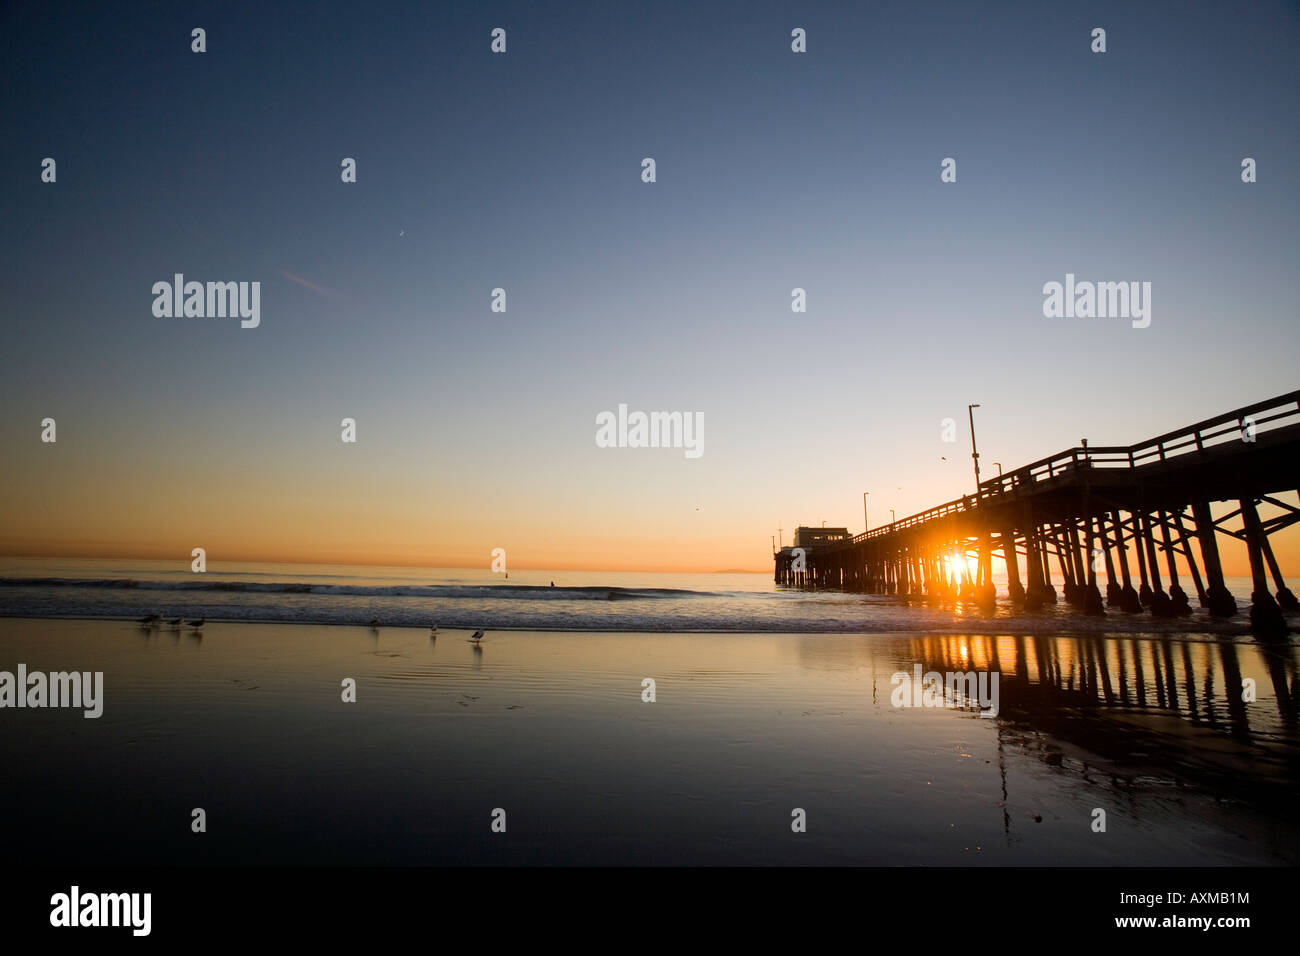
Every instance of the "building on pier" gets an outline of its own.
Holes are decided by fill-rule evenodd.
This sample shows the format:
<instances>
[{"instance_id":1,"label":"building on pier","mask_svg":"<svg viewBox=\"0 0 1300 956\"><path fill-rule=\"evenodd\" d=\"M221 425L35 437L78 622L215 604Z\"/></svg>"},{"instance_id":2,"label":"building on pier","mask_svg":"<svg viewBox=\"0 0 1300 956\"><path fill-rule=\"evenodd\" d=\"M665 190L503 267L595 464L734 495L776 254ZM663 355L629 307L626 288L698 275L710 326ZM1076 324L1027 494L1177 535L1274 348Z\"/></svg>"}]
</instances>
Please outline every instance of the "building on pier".
<instances>
[{"instance_id":1,"label":"building on pier","mask_svg":"<svg viewBox=\"0 0 1300 956\"><path fill-rule=\"evenodd\" d=\"M808 549L830 545L842 544L851 540L852 536L846 527L813 527L801 526L795 529L793 547Z\"/></svg>"}]
</instances>

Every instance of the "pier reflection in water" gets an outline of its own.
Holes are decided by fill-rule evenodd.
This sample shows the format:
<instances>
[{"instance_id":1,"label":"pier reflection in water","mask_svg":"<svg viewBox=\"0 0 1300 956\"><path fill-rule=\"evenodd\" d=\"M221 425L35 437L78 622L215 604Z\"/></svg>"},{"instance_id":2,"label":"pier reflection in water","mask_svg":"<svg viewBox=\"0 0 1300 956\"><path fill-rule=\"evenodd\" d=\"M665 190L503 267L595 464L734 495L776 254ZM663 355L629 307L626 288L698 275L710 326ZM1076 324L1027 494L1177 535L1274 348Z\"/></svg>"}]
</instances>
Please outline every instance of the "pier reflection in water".
<instances>
[{"instance_id":1,"label":"pier reflection in water","mask_svg":"<svg viewBox=\"0 0 1300 956\"><path fill-rule=\"evenodd\" d=\"M1008 748L1038 756L1045 764L1084 778L1088 785L1120 797L1135 785L1161 784L1204 791L1230 806L1239 801L1270 816L1288 807L1300 782L1300 739L1297 716L1300 683L1294 644L1262 644L1248 639L1151 636L1056 636L1048 637L934 636L910 640L911 659L928 672L994 671L1000 674L1000 710L996 719L1000 759Z\"/></svg>"}]
</instances>

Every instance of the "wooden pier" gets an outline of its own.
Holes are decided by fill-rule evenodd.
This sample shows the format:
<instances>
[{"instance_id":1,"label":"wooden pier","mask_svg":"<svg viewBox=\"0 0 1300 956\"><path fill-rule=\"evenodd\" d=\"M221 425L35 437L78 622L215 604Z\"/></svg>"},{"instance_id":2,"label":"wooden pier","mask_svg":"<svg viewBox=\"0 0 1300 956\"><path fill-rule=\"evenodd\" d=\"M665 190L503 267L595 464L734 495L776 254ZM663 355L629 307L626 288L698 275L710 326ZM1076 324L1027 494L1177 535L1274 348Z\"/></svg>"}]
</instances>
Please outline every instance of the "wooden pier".
<instances>
[{"instance_id":1,"label":"wooden pier","mask_svg":"<svg viewBox=\"0 0 1300 956\"><path fill-rule=\"evenodd\" d=\"M1014 604L1032 610L1058 601L1057 580L1064 600L1084 613L1102 615L1107 607L1166 618L1191 614L1190 584L1201 607L1214 617L1232 617L1239 609L1225 585L1218 544L1224 535L1245 543L1254 585L1249 620L1255 633L1272 636L1288 633L1283 612L1300 610L1300 604L1285 583L1269 537L1300 520L1300 510L1275 496L1300 489L1300 390L1128 446L1076 447L979 483L977 494L934 507L836 544L806 549L782 548L774 557L777 584L994 604L997 595L991 579L994 554L1006 563L1008 595ZM1283 513L1262 520L1257 507L1266 502ZM1231 510L1214 517L1210 504L1227 501ZM1181 577L1174 557L1181 557L1191 580Z\"/></svg>"}]
</instances>

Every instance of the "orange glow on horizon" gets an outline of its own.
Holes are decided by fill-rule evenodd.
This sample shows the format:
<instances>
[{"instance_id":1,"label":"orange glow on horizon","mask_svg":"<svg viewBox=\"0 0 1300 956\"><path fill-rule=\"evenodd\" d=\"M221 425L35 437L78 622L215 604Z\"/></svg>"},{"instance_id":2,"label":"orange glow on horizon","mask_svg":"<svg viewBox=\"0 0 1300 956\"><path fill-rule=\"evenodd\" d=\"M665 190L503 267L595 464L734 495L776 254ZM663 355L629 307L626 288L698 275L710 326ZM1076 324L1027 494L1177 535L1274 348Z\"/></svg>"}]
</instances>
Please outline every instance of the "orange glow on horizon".
<instances>
[{"instance_id":1,"label":"orange glow on horizon","mask_svg":"<svg viewBox=\"0 0 1300 956\"><path fill-rule=\"evenodd\" d=\"M269 455L265 470L247 464L263 458L264 448L243 449L243 460L224 447L188 458L87 440L65 450L62 443L42 451L52 460L19 457L0 477L0 496L7 502L0 528L0 553L7 556L175 559L189 562L192 548L205 547L210 561L465 568L489 568L493 548L506 548L510 569L706 573L728 570L772 573L771 539L781 530L782 543L790 545L796 524L862 527L861 497L847 479L836 479L829 488L792 487L781 470L755 470L752 483L734 485L726 472L712 479L707 472L686 492L617 468L585 480L522 478L516 472L446 466L435 459L382 469L359 455L322 464L317 458ZM936 479L881 500L903 517L954 498L954 488ZM1270 540L1284 575L1300 576L1300 524L1271 535ZM1250 570L1243 542L1219 535L1220 554L1228 577L1248 577ZM944 556L949 571L977 572L975 558L955 552ZM844 502L844 510L817 511L824 499ZM1265 521L1278 510L1265 503L1259 511ZM995 572L1005 572L1000 553L994 552ZM1295 492L1277 496L1295 505ZM1193 594L1190 579L1179 582Z\"/></svg>"},{"instance_id":2,"label":"orange glow on horizon","mask_svg":"<svg viewBox=\"0 0 1300 956\"><path fill-rule=\"evenodd\" d=\"M192 547L205 546L210 561L358 566L488 569L492 547L436 547L417 552L382 546L358 547L340 543L302 547L277 547L273 541L254 548L234 534L210 535L190 543L120 545L112 541L44 542L34 539L5 541L0 554L15 558L132 558L189 562ZM599 548L518 546L508 549L509 568L521 570L693 573L737 572L771 574L770 551L720 541L689 548L660 541L643 541L640 546L612 542ZM1275 534L1270 542L1289 586L1294 589L1300 581L1300 530L1294 528ZM1239 541L1220 541L1225 576L1247 578L1251 573L1244 547ZM945 571L955 576L963 567L974 578L978 573L978 561L972 556L944 555ZM1194 595L1190 572L1181 556L1176 561L1182 587ZM1000 553L994 553L995 580L1003 579L1006 569ZM1160 574L1166 588L1169 582L1164 554L1160 555ZM1056 562L1052 562L1053 582L1060 585ZM1023 554L1019 559L1022 581L1025 573ZM1104 570L1097 577L1104 589L1106 578ZM1137 581L1136 563L1129 568ZM1268 587L1275 589L1271 574Z\"/></svg>"}]
</instances>

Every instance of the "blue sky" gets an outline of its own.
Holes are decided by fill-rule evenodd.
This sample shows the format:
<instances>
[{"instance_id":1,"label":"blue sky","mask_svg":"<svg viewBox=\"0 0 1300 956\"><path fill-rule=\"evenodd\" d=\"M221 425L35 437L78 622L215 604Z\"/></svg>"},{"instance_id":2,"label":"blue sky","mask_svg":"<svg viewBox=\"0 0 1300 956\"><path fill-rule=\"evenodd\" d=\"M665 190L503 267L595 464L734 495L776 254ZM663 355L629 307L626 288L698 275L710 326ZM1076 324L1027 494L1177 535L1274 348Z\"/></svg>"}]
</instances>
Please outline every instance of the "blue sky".
<instances>
[{"instance_id":1,"label":"blue sky","mask_svg":"<svg viewBox=\"0 0 1300 956\"><path fill-rule=\"evenodd\" d=\"M668 555L695 552L720 567L763 567L769 533L797 522L861 525L861 491L903 515L968 491L970 458L939 443L939 421L976 402L983 459L1013 466L1077 442L1125 443L1296 388L1300 14L1295 4L867 4L717 3L178 5L7 6L0 21L10 92L0 108L0 210L10 238L0 268L0 434L12 454L6 487L16 507L0 528L0 549L40 540L167 553L200 529L247 556L416 556L444 564L510 539L537 562L679 568ZM179 272L194 280L261 280L262 326L242 331L235 320L154 318L150 286ZM1041 287L1070 271L1081 279L1151 281L1152 327L1136 331L1121 319L1044 319ZM618 406L704 413L705 455L594 447L595 414ZM58 460L35 440L46 414L60 421ZM341 417L358 419L359 445L340 447ZM507 29L508 53L489 53L490 30ZM1240 182L1241 157L1257 159L1259 182ZM57 158L57 184L39 182L43 157ZM342 157L358 160L358 182L340 183ZM791 314L790 290L807 289L808 313ZM791 28L807 29L808 53L790 52ZM207 53L189 52L193 26L207 29ZM957 183L939 182L940 160L957 159ZM489 312L491 289L507 289L508 312ZM1089 51L1094 26L1107 29L1108 53ZM656 158L657 183L640 182L644 156ZM330 534L340 506L358 517ZM258 512L257 533L236 530Z\"/></svg>"}]
</instances>

